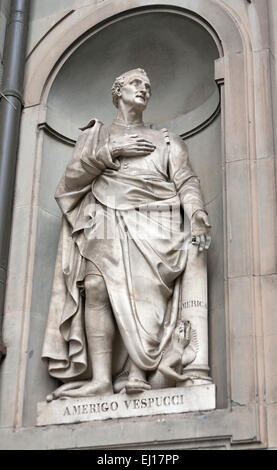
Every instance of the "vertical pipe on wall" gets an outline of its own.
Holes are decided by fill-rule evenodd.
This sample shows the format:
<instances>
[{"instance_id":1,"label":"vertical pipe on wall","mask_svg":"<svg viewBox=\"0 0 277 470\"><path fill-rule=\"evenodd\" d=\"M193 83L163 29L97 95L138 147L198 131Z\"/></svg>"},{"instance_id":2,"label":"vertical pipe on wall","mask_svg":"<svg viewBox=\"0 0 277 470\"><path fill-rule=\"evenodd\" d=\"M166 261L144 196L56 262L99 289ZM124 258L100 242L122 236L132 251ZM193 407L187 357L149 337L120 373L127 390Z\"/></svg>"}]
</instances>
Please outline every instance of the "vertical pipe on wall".
<instances>
[{"instance_id":1,"label":"vertical pipe on wall","mask_svg":"<svg viewBox=\"0 0 277 470\"><path fill-rule=\"evenodd\" d=\"M2 338L2 323L3 319L7 272L12 218L12 211L15 180L17 155L19 135L21 113L23 105L23 89L24 69L28 30L29 0L11 0L10 12L7 24L4 48L4 65L2 87L0 98L0 361L6 350Z\"/></svg>"}]
</instances>

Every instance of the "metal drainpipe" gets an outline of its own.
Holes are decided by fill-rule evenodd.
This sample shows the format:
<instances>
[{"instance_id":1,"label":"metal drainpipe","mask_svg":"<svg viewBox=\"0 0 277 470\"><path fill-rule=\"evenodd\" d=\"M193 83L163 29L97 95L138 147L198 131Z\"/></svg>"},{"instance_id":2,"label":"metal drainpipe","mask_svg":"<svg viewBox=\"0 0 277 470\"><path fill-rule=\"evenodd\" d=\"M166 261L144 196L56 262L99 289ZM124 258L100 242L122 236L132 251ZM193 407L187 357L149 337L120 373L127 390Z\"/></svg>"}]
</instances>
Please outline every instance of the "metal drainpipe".
<instances>
[{"instance_id":1,"label":"metal drainpipe","mask_svg":"<svg viewBox=\"0 0 277 470\"><path fill-rule=\"evenodd\" d=\"M0 98L0 361L6 353L6 349L2 339L2 326L4 310L6 284L12 217L12 213L16 168L17 155L19 136L21 114L23 106L23 88L24 70L26 51L28 26L29 6L29 0L11 0L10 12L7 24L4 49L4 66L2 88Z\"/></svg>"}]
</instances>

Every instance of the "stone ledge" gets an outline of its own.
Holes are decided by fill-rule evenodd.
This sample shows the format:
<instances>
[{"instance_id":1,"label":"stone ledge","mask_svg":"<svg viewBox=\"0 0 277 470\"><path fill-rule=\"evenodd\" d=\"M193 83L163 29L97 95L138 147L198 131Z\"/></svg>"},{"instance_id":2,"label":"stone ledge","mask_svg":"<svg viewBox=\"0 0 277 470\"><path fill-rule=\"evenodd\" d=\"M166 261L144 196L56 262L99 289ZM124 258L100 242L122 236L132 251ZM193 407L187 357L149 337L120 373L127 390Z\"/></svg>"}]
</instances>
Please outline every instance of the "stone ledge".
<instances>
[{"instance_id":1,"label":"stone ledge","mask_svg":"<svg viewBox=\"0 0 277 470\"><path fill-rule=\"evenodd\" d=\"M37 426L43 426L55 424L67 424L100 420L136 417L199 411L206 411L215 409L215 384L197 385L180 388L173 388L158 390L153 390L146 392L132 395L122 394L118 394L107 396L100 396L72 399L74 398L61 399L53 401L49 403L45 402L38 403L37 412Z\"/></svg>"}]
</instances>

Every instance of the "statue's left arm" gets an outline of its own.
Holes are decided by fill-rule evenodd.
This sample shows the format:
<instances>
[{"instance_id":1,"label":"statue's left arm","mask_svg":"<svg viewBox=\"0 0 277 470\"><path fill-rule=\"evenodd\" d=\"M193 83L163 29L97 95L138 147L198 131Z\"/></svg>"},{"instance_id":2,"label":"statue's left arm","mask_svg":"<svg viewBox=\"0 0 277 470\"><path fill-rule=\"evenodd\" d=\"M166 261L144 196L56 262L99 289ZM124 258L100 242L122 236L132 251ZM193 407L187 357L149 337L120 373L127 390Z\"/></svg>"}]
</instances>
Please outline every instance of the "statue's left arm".
<instances>
[{"instance_id":1,"label":"statue's left arm","mask_svg":"<svg viewBox=\"0 0 277 470\"><path fill-rule=\"evenodd\" d=\"M170 147L169 170L169 174L170 178L175 184L180 200L182 206L191 223L191 234L193 243L199 245L199 250L208 249L211 241L210 232L210 225L207 212L204 207L204 203L199 179L193 170L189 159L188 150L186 145L180 137L174 134L170 134Z\"/></svg>"}]
</instances>

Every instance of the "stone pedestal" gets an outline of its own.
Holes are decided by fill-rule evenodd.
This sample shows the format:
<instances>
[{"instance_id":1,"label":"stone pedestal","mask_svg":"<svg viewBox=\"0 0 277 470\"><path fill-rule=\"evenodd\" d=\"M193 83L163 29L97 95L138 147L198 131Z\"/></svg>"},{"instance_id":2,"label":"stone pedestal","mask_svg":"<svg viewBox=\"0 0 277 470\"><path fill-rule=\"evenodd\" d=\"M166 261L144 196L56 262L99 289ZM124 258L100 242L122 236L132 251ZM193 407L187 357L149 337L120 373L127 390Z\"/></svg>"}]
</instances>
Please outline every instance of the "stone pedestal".
<instances>
[{"instance_id":1,"label":"stone pedestal","mask_svg":"<svg viewBox=\"0 0 277 470\"><path fill-rule=\"evenodd\" d=\"M61 399L56 400L49 403L45 402L38 403L37 413L37 426L51 425L56 424L66 424L91 421L146 416L213 410L216 406L215 399L215 384L198 385L181 388L171 388L146 392L132 395L122 394L116 394L108 396L99 396L74 399L73 398Z\"/></svg>"}]
</instances>

